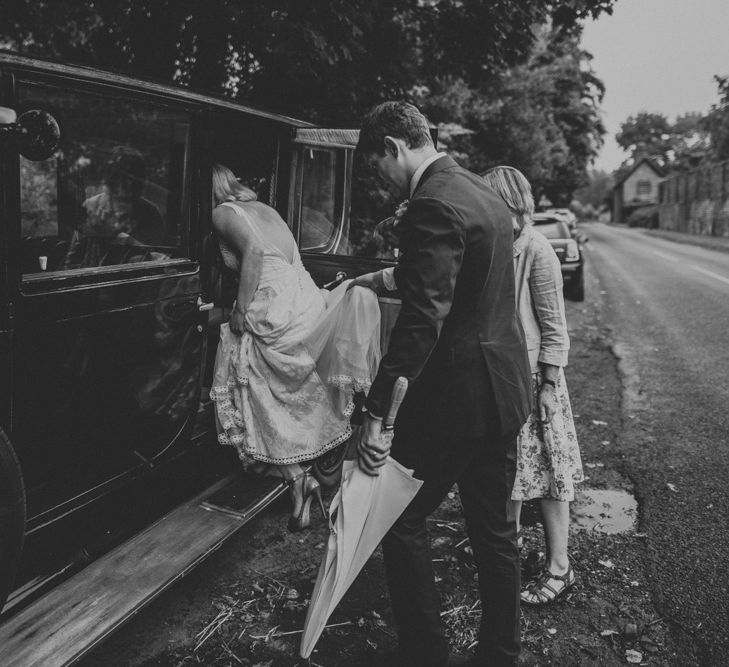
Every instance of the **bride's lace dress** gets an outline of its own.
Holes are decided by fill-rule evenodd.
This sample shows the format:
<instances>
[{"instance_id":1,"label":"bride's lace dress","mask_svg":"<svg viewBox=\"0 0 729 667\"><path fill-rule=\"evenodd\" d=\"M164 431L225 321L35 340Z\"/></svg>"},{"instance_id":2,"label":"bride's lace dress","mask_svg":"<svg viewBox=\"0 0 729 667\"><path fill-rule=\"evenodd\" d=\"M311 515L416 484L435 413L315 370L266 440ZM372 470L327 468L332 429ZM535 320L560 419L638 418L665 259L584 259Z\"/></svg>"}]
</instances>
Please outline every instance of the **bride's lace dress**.
<instances>
[{"instance_id":1,"label":"bride's lace dress","mask_svg":"<svg viewBox=\"0 0 729 667\"><path fill-rule=\"evenodd\" d=\"M238 204L225 203L235 210L242 223L249 226L263 253L263 261L259 284L245 314L245 333L239 337L231 333L227 324L222 324L211 395L215 405L219 442L235 446L245 465L253 460L276 464L289 464L313 459L347 439L352 434L349 419L353 409L353 394L357 391L367 391L376 371L380 356L380 313L376 295L370 290L358 287L347 291L346 283L331 292L318 289L303 265L296 247L291 261L262 234L259 221ZM226 266L237 273L240 267L238 257L221 241L221 251Z\"/></svg>"}]
</instances>

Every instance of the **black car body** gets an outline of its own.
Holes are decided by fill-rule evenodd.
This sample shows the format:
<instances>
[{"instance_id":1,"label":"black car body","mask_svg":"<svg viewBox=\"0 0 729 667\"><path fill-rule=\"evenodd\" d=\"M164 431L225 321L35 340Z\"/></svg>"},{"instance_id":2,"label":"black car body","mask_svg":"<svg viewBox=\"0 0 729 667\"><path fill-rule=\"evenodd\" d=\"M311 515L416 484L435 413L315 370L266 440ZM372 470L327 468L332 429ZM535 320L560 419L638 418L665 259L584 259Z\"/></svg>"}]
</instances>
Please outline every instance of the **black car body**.
<instances>
[{"instance_id":1,"label":"black car body","mask_svg":"<svg viewBox=\"0 0 729 667\"><path fill-rule=\"evenodd\" d=\"M320 285L392 264L393 257L370 243L376 214L352 212L352 182L367 183L355 173L356 131L315 129L304 121L182 89L83 67L73 67L0 52L0 105L18 113L37 108L50 113L60 126L60 146L44 159L29 159L20 153L20 139L10 131L0 134L0 550L0 608L11 590L27 585L50 558L57 570L124 526L130 514L162 512L170 489L192 494L196 475L238 465L234 453L217 446L209 390L220 324L232 299L220 274L211 227L211 170L214 160L226 164L287 220L299 243L305 264ZM141 155L145 170L136 176L146 212L164 224L164 234L154 241L96 249L92 263L68 259L91 210L105 212L105 165L121 150ZM392 321L399 303L382 299L384 324ZM382 209L391 206L380 191Z\"/></svg>"},{"instance_id":2,"label":"black car body","mask_svg":"<svg viewBox=\"0 0 729 667\"><path fill-rule=\"evenodd\" d=\"M546 236L553 248L560 262L564 286L564 294L566 298L577 301L584 301L584 257L581 245L585 240L582 236L574 234L562 216L549 213L536 213L533 217L535 229Z\"/></svg>"}]
</instances>

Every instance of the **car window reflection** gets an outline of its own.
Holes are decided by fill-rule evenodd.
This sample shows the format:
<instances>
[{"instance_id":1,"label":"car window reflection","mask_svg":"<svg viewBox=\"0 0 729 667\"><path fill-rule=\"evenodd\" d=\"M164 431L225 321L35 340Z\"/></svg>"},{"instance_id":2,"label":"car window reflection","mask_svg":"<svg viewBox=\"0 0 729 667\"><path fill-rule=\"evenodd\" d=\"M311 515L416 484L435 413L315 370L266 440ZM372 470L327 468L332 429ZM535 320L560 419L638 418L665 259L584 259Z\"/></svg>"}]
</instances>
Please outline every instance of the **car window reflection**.
<instances>
[{"instance_id":1,"label":"car window reflection","mask_svg":"<svg viewBox=\"0 0 729 667\"><path fill-rule=\"evenodd\" d=\"M35 277L46 272L67 271L142 262L160 262L187 257L188 190L187 183L190 125L186 114L142 101L62 89L49 85L27 85L20 88L19 97L23 105L51 109L61 125L61 146L48 160L34 162L21 158L20 169L21 193L22 273L24 277Z\"/></svg>"}]
</instances>

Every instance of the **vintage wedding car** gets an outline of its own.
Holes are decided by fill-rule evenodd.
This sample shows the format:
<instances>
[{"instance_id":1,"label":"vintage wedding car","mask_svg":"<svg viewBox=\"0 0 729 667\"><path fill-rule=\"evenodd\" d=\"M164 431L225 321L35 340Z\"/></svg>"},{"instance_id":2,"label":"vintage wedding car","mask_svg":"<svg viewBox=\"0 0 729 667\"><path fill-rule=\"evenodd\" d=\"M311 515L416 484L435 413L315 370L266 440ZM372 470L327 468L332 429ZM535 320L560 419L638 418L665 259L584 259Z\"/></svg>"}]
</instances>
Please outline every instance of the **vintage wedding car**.
<instances>
[{"instance_id":1,"label":"vintage wedding car","mask_svg":"<svg viewBox=\"0 0 729 667\"><path fill-rule=\"evenodd\" d=\"M300 245L305 264L321 286L392 263L392 252L373 236L374 223L396 207L355 160L356 131L319 129L292 118L191 91L95 70L0 53L0 316L0 608L0 644L4 665L66 664L76 660L218 546L283 491L281 482L242 475L233 451L216 444L208 385L219 329L232 289L220 275L216 245L211 238L211 166L215 160L227 165L288 221ZM126 216L136 206L157 230L143 241L96 243L115 216ZM382 300L384 332L397 309L397 300ZM136 199L112 198L126 180ZM126 159L122 175L113 169Z\"/></svg>"}]
</instances>

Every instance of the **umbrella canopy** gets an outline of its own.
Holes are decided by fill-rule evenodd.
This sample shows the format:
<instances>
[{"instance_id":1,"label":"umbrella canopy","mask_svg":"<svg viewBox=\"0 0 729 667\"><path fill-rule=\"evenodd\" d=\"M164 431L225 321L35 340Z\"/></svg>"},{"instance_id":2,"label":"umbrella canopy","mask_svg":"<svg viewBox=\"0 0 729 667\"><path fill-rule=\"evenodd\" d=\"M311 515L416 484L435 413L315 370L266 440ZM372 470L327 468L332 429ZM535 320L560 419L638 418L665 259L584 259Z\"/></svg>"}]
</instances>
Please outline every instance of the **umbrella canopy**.
<instances>
[{"instance_id":1,"label":"umbrella canopy","mask_svg":"<svg viewBox=\"0 0 729 667\"><path fill-rule=\"evenodd\" d=\"M377 476L370 476L362 471L355 460L344 462L341 487L332 502L330 509L330 535L326 551L323 557L308 609L300 647L301 658L309 658L329 617L372 553L384 536L416 494L423 482L412 477L412 471L405 468L389 456Z\"/></svg>"}]
</instances>

